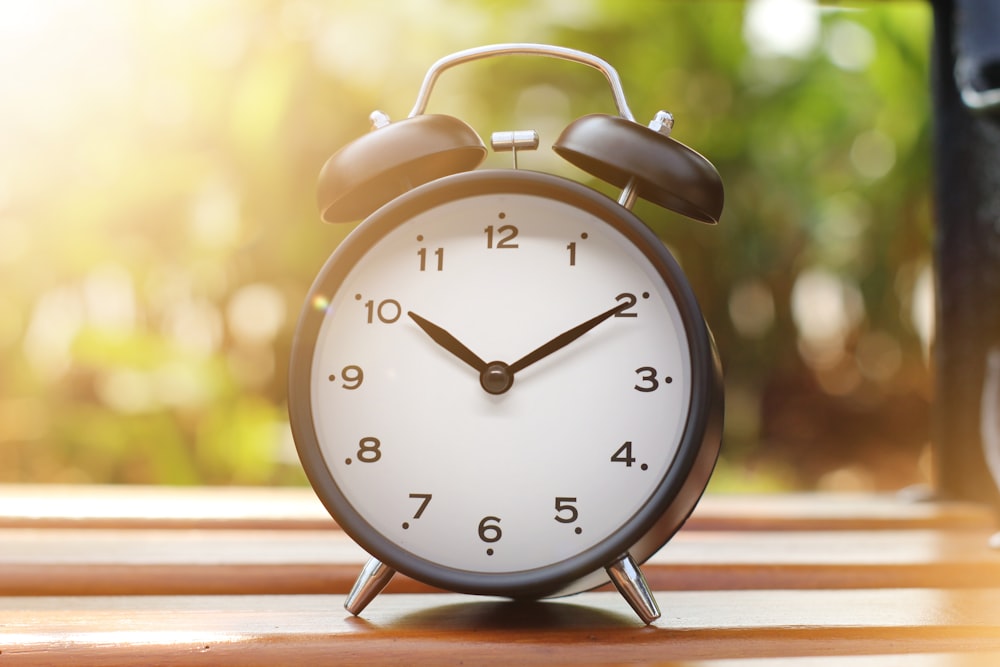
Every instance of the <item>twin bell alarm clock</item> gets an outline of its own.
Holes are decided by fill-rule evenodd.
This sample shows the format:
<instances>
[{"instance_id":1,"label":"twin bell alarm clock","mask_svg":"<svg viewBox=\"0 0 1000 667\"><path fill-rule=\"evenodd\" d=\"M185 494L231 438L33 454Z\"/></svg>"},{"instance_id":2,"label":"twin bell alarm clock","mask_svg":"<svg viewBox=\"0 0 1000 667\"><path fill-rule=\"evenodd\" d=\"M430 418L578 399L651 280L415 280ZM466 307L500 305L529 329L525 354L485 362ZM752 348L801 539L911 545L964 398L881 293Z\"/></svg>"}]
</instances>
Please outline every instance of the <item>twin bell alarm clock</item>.
<instances>
[{"instance_id":1,"label":"twin bell alarm clock","mask_svg":"<svg viewBox=\"0 0 1000 667\"><path fill-rule=\"evenodd\" d=\"M362 221L326 261L310 290L296 329L291 357L288 402L297 451L314 491L339 525L371 556L344 605L358 615L397 571L432 586L461 593L534 599L569 595L612 582L646 624L660 615L639 567L685 523L709 481L719 451L723 419L723 393L719 357L691 287L663 242L630 210L639 197L704 223L718 222L724 193L717 170L704 157L669 136L673 117L661 111L647 127L633 120L617 73L606 61L584 52L548 45L502 44L460 51L430 67L409 117L393 123L381 112L372 113L373 129L331 156L319 175L318 200L325 222ZM457 117L424 113L436 79L448 68L474 60L509 55L545 56L579 63L600 70L610 86L619 115L588 115L573 121L552 144L553 150L578 168L622 190L618 200L565 177L517 168L517 153L538 147L538 133L528 130L494 132L492 150L513 152L513 168L477 169L488 152L478 133Z\"/></svg>"}]
</instances>

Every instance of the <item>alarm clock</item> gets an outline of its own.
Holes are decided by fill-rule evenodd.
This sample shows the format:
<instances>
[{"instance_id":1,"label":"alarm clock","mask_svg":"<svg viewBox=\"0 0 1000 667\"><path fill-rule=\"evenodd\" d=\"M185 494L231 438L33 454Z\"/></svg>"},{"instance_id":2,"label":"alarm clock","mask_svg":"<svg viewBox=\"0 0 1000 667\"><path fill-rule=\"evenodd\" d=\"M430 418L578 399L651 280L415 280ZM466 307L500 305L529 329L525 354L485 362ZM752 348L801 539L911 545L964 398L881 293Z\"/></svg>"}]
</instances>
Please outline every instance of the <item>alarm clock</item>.
<instances>
[{"instance_id":1,"label":"alarm clock","mask_svg":"<svg viewBox=\"0 0 1000 667\"><path fill-rule=\"evenodd\" d=\"M344 606L358 615L397 571L434 587L471 594L535 599L569 595L612 582L644 622L651 623L660 613L639 566L672 537L695 507L708 482L720 448L723 418L721 368L714 342L689 283L664 243L630 210L638 196L702 222L718 222L724 193L717 171L704 157L668 136L673 117L661 111L647 127L633 120L616 70L597 56L566 48L531 44L500 44L462 51L441 59L428 70L411 115L397 123L375 111L372 131L335 152L320 172L317 201L327 222L362 221L330 255L308 293L292 343L288 396L290 419L298 454L313 489L339 525L370 555ZM568 177L518 168L517 153L538 147L538 134L530 130L493 133L492 147L513 154L513 168L477 169L488 151L476 131L456 117L424 112L439 73L457 64L500 55L536 55L572 61L600 70L611 87L618 115L593 114L577 119L551 144L555 152L576 166L622 190L618 201Z\"/></svg>"}]
</instances>

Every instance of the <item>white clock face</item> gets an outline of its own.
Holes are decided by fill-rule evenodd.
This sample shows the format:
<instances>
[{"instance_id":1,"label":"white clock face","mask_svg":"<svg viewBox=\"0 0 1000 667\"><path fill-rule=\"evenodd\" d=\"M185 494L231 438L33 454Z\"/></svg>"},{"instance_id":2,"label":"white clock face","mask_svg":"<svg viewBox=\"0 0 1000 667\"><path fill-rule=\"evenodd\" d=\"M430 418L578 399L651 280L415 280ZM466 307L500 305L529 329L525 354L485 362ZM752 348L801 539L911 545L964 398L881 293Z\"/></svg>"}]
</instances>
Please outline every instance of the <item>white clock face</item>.
<instances>
[{"instance_id":1,"label":"white clock face","mask_svg":"<svg viewBox=\"0 0 1000 667\"><path fill-rule=\"evenodd\" d=\"M321 315L310 372L309 397L315 438L330 475L348 504L372 529L414 557L449 568L478 573L514 573L555 564L582 553L614 535L647 503L676 459L692 400L691 353L676 299L653 264L622 232L584 207L535 194L489 192L442 201L412 214L363 251L345 276L335 284L316 283L312 305ZM599 315L606 316L573 340L544 344ZM487 371L478 363L500 362Z\"/></svg>"}]
</instances>

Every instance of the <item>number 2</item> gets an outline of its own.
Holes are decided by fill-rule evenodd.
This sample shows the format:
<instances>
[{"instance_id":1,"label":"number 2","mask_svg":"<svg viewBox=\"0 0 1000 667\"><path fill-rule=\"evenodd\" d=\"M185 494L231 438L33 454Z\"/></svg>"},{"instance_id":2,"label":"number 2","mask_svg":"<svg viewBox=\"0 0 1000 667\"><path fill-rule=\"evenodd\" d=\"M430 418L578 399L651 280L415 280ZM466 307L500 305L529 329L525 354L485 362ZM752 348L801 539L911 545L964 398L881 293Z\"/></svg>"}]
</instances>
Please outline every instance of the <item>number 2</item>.
<instances>
[{"instance_id":1,"label":"number 2","mask_svg":"<svg viewBox=\"0 0 1000 667\"><path fill-rule=\"evenodd\" d=\"M622 293L615 297L616 301L622 302L627 304L627 306L615 314L615 317L620 317L633 318L638 316L638 314L633 312L628 312L637 305L637 297L631 293Z\"/></svg>"}]
</instances>

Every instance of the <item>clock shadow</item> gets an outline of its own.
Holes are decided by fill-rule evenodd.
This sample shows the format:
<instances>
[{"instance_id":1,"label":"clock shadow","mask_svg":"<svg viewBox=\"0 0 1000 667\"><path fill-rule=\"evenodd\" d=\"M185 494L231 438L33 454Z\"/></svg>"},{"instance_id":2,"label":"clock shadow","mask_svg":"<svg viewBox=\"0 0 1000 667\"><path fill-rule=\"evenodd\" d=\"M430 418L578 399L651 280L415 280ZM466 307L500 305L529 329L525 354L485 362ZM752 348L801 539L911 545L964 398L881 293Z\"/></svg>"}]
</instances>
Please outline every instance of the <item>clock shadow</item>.
<instances>
[{"instance_id":1,"label":"clock shadow","mask_svg":"<svg viewBox=\"0 0 1000 667\"><path fill-rule=\"evenodd\" d=\"M626 612L618 613L590 606L562 601L488 599L434 606L399 617L387 626L394 629L470 630L551 630L572 629L576 631L599 629L642 629L647 628L635 616Z\"/></svg>"}]
</instances>

